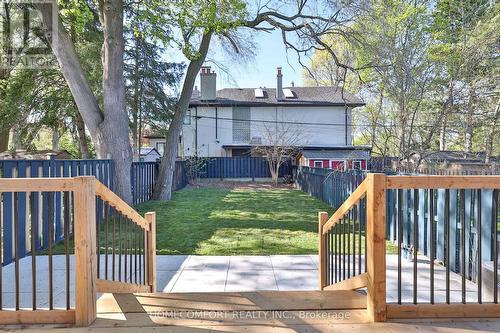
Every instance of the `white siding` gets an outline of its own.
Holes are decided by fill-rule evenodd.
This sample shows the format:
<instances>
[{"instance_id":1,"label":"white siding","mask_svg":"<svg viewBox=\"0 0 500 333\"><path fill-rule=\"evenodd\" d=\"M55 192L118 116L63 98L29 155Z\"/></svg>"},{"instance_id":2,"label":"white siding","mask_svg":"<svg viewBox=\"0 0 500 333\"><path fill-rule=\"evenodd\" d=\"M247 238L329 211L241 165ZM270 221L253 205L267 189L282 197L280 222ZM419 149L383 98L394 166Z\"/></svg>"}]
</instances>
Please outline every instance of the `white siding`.
<instances>
[{"instance_id":1,"label":"white siding","mask_svg":"<svg viewBox=\"0 0 500 333\"><path fill-rule=\"evenodd\" d=\"M347 143L346 144L345 107L284 106L272 107L250 107L251 116L250 139L261 136L264 141L266 128L272 128L274 121L282 122L317 123L313 125L307 124L294 125L302 134L302 145L315 146L343 146L352 144L351 125L351 110L348 109ZM216 118L216 107L200 107L191 109L191 124L183 126L182 140L179 156L193 156L196 152L195 135L197 122L198 156L222 157L230 155L221 147L234 144L249 145L251 142L233 142L233 117L232 107L217 107L217 121ZM217 124L217 137L216 134L216 122Z\"/></svg>"}]
</instances>

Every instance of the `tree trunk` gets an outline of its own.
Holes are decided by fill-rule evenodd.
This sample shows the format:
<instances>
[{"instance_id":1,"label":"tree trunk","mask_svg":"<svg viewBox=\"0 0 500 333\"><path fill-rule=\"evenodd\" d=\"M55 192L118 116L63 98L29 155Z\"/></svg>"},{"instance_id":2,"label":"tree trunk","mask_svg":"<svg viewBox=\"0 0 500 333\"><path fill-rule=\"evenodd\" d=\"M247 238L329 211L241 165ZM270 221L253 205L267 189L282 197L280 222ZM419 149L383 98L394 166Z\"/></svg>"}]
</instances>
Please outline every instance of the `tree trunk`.
<instances>
[{"instance_id":1,"label":"tree trunk","mask_svg":"<svg viewBox=\"0 0 500 333\"><path fill-rule=\"evenodd\" d=\"M198 51L199 55L197 59L191 61L188 67L181 94L175 108L174 116L170 124L166 139L165 151L160 164L158 178L153 195L153 199L158 200L170 200L171 196L173 179L173 174L175 167L175 162L177 157L178 143L178 139L182 129L182 125L189 105L196 77L202 66L207 54L213 32L209 30L204 33Z\"/></svg>"},{"instance_id":2,"label":"tree trunk","mask_svg":"<svg viewBox=\"0 0 500 333\"><path fill-rule=\"evenodd\" d=\"M126 106L124 74L124 63L123 10L123 0L109 0L104 2L103 11L104 42L103 53L103 102L105 113L104 121L99 125L99 136L98 157L103 158L109 154L114 163L114 170L115 190L126 202L131 203L132 199L130 174L132 159L132 151L129 136L129 121Z\"/></svg>"},{"instance_id":3,"label":"tree trunk","mask_svg":"<svg viewBox=\"0 0 500 333\"><path fill-rule=\"evenodd\" d=\"M82 159L88 159L89 157L89 150L86 133L85 132L85 125L83 120L79 112L76 112L75 117L76 128L79 146L80 153Z\"/></svg>"},{"instance_id":4,"label":"tree trunk","mask_svg":"<svg viewBox=\"0 0 500 333\"><path fill-rule=\"evenodd\" d=\"M108 153L113 161L114 169L114 191L124 200L130 204L132 200L130 175L131 161L131 150L128 127L128 119L126 107L123 68L124 41L123 32L123 2L119 0L108 0L102 4L102 20L104 30L103 61L103 87L105 116L100 109L96 98L92 91L83 71L72 41L64 29L60 18L57 33L57 45L51 45L65 79L80 113L90 133L95 145L98 158L108 158ZM43 21L48 31L52 31L51 21L52 11L51 7L36 3L32 4L41 12Z\"/></svg>"},{"instance_id":5,"label":"tree trunk","mask_svg":"<svg viewBox=\"0 0 500 333\"><path fill-rule=\"evenodd\" d=\"M59 134L57 129L53 129L52 132L51 149L55 151L59 149Z\"/></svg>"},{"instance_id":6,"label":"tree trunk","mask_svg":"<svg viewBox=\"0 0 500 333\"><path fill-rule=\"evenodd\" d=\"M10 129L3 129L1 130L0 131L0 152L4 152L4 151L8 150L9 145L9 141Z\"/></svg>"}]
</instances>

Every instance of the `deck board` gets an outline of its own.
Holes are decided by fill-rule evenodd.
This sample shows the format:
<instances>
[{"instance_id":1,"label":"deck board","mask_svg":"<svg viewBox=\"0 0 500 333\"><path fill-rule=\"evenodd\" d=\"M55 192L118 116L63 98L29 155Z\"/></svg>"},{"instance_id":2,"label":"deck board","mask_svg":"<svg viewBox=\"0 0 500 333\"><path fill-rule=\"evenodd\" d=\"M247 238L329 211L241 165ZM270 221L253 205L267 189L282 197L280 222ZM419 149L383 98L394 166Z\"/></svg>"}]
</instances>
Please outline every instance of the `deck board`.
<instances>
[{"instance_id":1,"label":"deck board","mask_svg":"<svg viewBox=\"0 0 500 333\"><path fill-rule=\"evenodd\" d=\"M133 313L159 311L273 311L296 310L327 310L366 309L366 295L360 292L350 291L261 291L259 292L233 292L211 293L158 293L152 294L148 293L126 294L105 294L98 299L98 313Z\"/></svg>"}]
</instances>

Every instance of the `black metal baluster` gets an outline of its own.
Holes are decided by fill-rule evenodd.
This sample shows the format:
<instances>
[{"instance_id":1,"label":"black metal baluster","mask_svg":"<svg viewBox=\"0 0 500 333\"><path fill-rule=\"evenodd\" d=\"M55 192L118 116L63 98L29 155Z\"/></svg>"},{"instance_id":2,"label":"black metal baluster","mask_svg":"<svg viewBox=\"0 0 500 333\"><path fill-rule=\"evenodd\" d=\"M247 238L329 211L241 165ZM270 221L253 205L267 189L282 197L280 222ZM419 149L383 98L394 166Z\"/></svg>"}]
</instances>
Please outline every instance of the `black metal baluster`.
<instances>
[{"instance_id":1,"label":"black metal baluster","mask_svg":"<svg viewBox=\"0 0 500 333\"><path fill-rule=\"evenodd\" d=\"M130 223L130 220L126 217L124 215L124 279L126 283L127 281L128 270L127 267L127 261L128 243L128 227Z\"/></svg>"},{"instance_id":2,"label":"black metal baluster","mask_svg":"<svg viewBox=\"0 0 500 333\"><path fill-rule=\"evenodd\" d=\"M129 240L129 273L130 277L129 280L131 284L133 281L133 256L133 236L134 228L133 230L135 223L131 220L129 220L130 225L129 230L129 236L128 234Z\"/></svg>"},{"instance_id":3,"label":"black metal baluster","mask_svg":"<svg viewBox=\"0 0 500 333\"><path fill-rule=\"evenodd\" d=\"M142 242L141 233L142 229L140 226L138 229L138 234L139 250L139 254L138 258L139 264L139 283L141 284L145 281L142 281Z\"/></svg>"},{"instance_id":4,"label":"black metal baluster","mask_svg":"<svg viewBox=\"0 0 500 333\"><path fill-rule=\"evenodd\" d=\"M3 237L0 237L0 310L4 309L3 308L3 263L4 265L3 258ZM0 191L0 231L3 235L4 230L3 229L4 225L3 220L3 208L2 210L4 199L4 193Z\"/></svg>"},{"instance_id":5,"label":"black metal baluster","mask_svg":"<svg viewBox=\"0 0 500 333\"><path fill-rule=\"evenodd\" d=\"M361 274L362 270L362 257L361 259L362 251L362 220L361 216L362 212L362 206L361 201L357 203L358 211L358 260L358 274Z\"/></svg>"},{"instance_id":6,"label":"black metal baluster","mask_svg":"<svg viewBox=\"0 0 500 333\"><path fill-rule=\"evenodd\" d=\"M481 217L482 211L482 199L481 197L482 193L481 189L477 189L477 221L476 225L477 231L477 245L478 243L477 256L478 260L477 269L478 277L477 281L478 287L478 303L482 305L482 224L482 215Z\"/></svg>"},{"instance_id":7,"label":"black metal baluster","mask_svg":"<svg viewBox=\"0 0 500 333\"><path fill-rule=\"evenodd\" d=\"M143 230L142 234L143 250L143 283L145 284L147 283L146 276L147 267L146 254L146 239L147 233L146 235L146 230Z\"/></svg>"},{"instance_id":8,"label":"black metal baluster","mask_svg":"<svg viewBox=\"0 0 500 333\"><path fill-rule=\"evenodd\" d=\"M109 270L108 261L108 250L109 244L108 236L109 232L110 214L110 208L109 203L105 202L105 279L108 280L108 268Z\"/></svg>"},{"instance_id":9,"label":"black metal baluster","mask_svg":"<svg viewBox=\"0 0 500 333\"><path fill-rule=\"evenodd\" d=\"M338 281L338 236L338 225L335 225L332 229L333 233L334 247L334 267L335 283L339 282Z\"/></svg>"},{"instance_id":10,"label":"black metal baluster","mask_svg":"<svg viewBox=\"0 0 500 333\"><path fill-rule=\"evenodd\" d=\"M14 247L15 269L15 309L18 310L20 309L19 300L20 287L19 278L19 272L20 270L19 265L19 261L18 236L18 222L19 217L18 214L18 193L14 192L13 196L14 204L13 222L14 226Z\"/></svg>"},{"instance_id":11,"label":"black metal baluster","mask_svg":"<svg viewBox=\"0 0 500 333\"><path fill-rule=\"evenodd\" d=\"M430 213L429 211L430 231L430 303L434 305L434 271L435 249L435 244L436 240L435 235L435 217L434 194L434 190L430 188L429 193L429 197L430 199L429 206Z\"/></svg>"},{"instance_id":12,"label":"black metal baluster","mask_svg":"<svg viewBox=\"0 0 500 333\"><path fill-rule=\"evenodd\" d=\"M446 278L446 303L450 305L450 190L446 188L445 193L445 209L444 213L445 221L445 256Z\"/></svg>"},{"instance_id":13,"label":"black metal baluster","mask_svg":"<svg viewBox=\"0 0 500 333\"><path fill-rule=\"evenodd\" d=\"M122 216L120 212L118 211L117 210L118 220L118 280L121 281L122 281L122 273L121 275L122 269L122 248L121 250L122 244L122 238L121 234L122 224Z\"/></svg>"},{"instance_id":14,"label":"black metal baluster","mask_svg":"<svg viewBox=\"0 0 500 333\"><path fill-rule=\"evenodd\" d=\"M48 209L48 251L49 273L49 309L52 310L53 308L53 260L52 262L53 257L52 250L53 236L52 211L53 213L52 206L52 197L53 193L49 192L47 197Z\"/></svg>"},{"instance_id":15,"label":"black metal baluster","mask_svg":"<svg viewBox=\"0 0 500 333\"><path fill-rule=\"evenodd\" d=\"M37 309L36 300L36 289L37 291L36 284L37 279L36 272L36 244L35 225L37 222L37 216L35 216L34 211L35 202L34 193L30 191L29 195L31 223L30 233L31 259L32 283L32 309L35 310ZM1 275L0 280L1 282Z\"/></svg>"},{"instance_id":16,"label":"black metal baluster","mask_svg":"<svg viewBox=\"0 0 500 333\"><path fill-rule=\"evenodd\" d=\"M113 222L113 226L112 245L112 280L115 281L116 261L115 257L116 253L116 226L117 214L115 214L115 210L113 207L111 210L111 218Z\"/></svg>"},{"instance_id":17,"label":"black metal baluster","mask_svg":"<svg viewBox=\"0 0 500 333\"><path fill-rule=\"evenodd\" d=\"M498 216L497 218L498 210L498 190L494 188L493 192L492 205L493 211L492 215L493 229L494 234L493 236L494 240L493 257L493 273L494 271L493 278L493 293L494 297L493 301L496 305L498 302L498 251L499 253L498 244Z\"/></svg>"},{"instance_id":18,"label":"black metal baluster","mask_svg":"<svg viewBox=\"0 0 500 333\"><path fill-rule=\"evenodd\" d=\"M134 266L134 272L135 282L137 285L137 276L138 272L137 267L138 260L137 259L137 245L138 247L137 239L138 227L136 224L134 227Z\"/></svg>"},{"instance_id":19,"label":"black metal baluster","mask_svg":"<svg viewBox=\"0 0 500 333\"><path fill-rule=\"evenodd\" d=\"M346 247L348 248L346 249L347 255L347 278L350 278L350 236L350 229L351 211L348 211L347 216L346 232L347 242Z\"/></svg>"},{"instance_id":20,"label":"black metal baluster","mask_svg":"<svg viewBox=\"0 0 500 333\"><path fill-rule=\"evenodd\" d=\"M414 242L413 247L414 251L413 256L413 303L417 305L418 283L417 279L418 273L417 265L418 263L418 218L419 196L418 189L414 189L413 218L414 226L413 231L414 229Z\"/></svg>"},{"instance_id":21,"label":"black metal baluster","mask_svg":"<svg viewBox=\"0 0 500 333\"><path fill-rule=\"evenodd\" d=\"M346 220L345 214L342 219L341 227L342 237L342 280L345 280L346 276L346 268L345 270L346 262L346 246L345 223L345 218Z\"/></svg>"},{"instance_id":22,"label":"black metal baluster","mask_svg":"<svg viewBox=\"0 0 500 333\"><path fill-rule=\"evenodd\" d=\"M69 237L70 213L69 196L69 192L63 192L64 210L64 224L65 242L65 246L66 280L66 309L69 310L70 308L70 270Z\"/></svg>"},{"instance_id":23,"label":"black metal baluster","mask_svg":"<svg viewBox=\"0 0 500 333\"><path fill-rule=\"evenodd\" d=\"M398 222L398 241L397 239L398 247L398 269L397 273L398 279L397 277L398 289L398 304L401 304L401 286L402 282L401 271L402 263L401 259L402 255L401 248L403 235L402 224L402 189L398 189L397 196L398 194L397 224Z\"/></svg>"},{"instance_id":24,"label":"black metal baluster","mask_svg":"<svg viewBox=\"0 0 500 333\"><path fill-rule=\"evenodd\" d=\"M327 234L321 234L320 238L321 237L322 237L324 242L326 242L326 251L325 256L322 260L326 260L326 284L328 285L332 284L331 273L331 268L332 262L331 264L332 251L331 240L332 242L331 235L331 230L332 229L328 230Z\"/></svg>"},{"instance_id":25,"label":"black metal baluster","mask_svg":"<svg viewBox=\"0 0 500 333\"><path fill-rule=\"evenodd\" d=\"M353 272L353 276L357 275L356 274L356 266L355 262L356 254L356 221L357 213L356 211L357 205L354 205L353 207L352 216L353 222L352 235L353 239L352 246L353 244L352 251L352 256L353 260L352 264Z\"/></svg>"},{"instance_id":26,"label":"black metal baluster","mask_svg":"<svg viewBox=\"0 0 500 333\"><path fill-rule=\"evenodd\" d=\"M367 197L365 196L362 201L363 213L362 218L363 216L363 224L365 237L364 240L365 251L364 256L364 271L366 274L367 270L367 259L368 255L367 246L367 230L366 215L366 211Z\"/></svg>"},{"instance_id":27,"label":"black metal baluster","mask_svg":"<svg viewBox=\"0 0 500 333\"><path fill-rule=\"evenodd\" d=\"M466 264L466 247L465 245L466 239L465 235L466 231L466 218L465 207L466 201L465 190L461 188L460 193L461 202L460 206L461 214L460 213L461 231L461 270L462 274L461 278L462 286L462 303L465 304L466 302L465 286Z\"/></svg>"},{"instance_id":28,"label":"black metal baluster","mask_svg":"<svg viewBox=\"0 0 500 333\"><path fill-rule=\"evenodd\" d=\"M96 204L95 202L96 218L96 242L97 262L97 278L100 278L100 231L101 223L100 225L101 215L99 209L100 205L100 201L98 197L95 198Z\"/></svg>"}]
</instances>

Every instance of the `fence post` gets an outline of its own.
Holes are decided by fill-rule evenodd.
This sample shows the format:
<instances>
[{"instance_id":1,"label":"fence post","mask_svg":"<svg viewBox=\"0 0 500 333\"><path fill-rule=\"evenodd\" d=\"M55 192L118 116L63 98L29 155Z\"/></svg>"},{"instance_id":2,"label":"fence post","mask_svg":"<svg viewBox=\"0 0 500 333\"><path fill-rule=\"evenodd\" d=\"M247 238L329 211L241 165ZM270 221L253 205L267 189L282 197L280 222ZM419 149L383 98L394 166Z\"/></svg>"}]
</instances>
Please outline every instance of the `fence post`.
<instances>
[{"instance_id":1,"label":"fence post","mask_svg":"<svg viewBox=\"0 0 500 333\"><path fill-rule=\"evenodd\" d=\"M319 252L318 256L319 268L319 289L322 290L326 286L327 268L326 270L327 252L327 247L326 236L323 235L323 228L324 224L328 221L328 212L319 212L318 216L319 224L318 228L319 240L319 247L318 245Z\"/></svg>"},{"instance_id":2,"label":"fence post","mask_svg":"<svg viewBox=\"0 0 500 333\"><path fill-rule=\"evenodd\" d=\"M367 204L367 223L366 227L367 241L367 247L366 251L367 259L366 263L368 276L367 296L367 309L369 320L376 322L386 321L386 196L385 192L386 186L386 176L383 174L368 174Z\"/></svg>"},{"instance_id":3,"label":"fence post","mask_svg":"<svg viewBox=\"0 0 500 333\"><path fill-rule=\"evenodd\" d=\"M96 318L96 282L97 278L96 245L96 237L95 178L91 176L75 178L74 197L74 233L75 255L75 298L76 326L87 326L93 323Z\"/></svg>"},{"instance_id":4,"label":"fence post","mask_svg":"<svg viewBox=\"0 0 500 333\"><path fill-rule=\"evenodd\" d=\"M156 212L149 212L145 214L145 219L149 222L150 230L147 234L147 267L148 283L150 286L152 293L156 291Z\"/></svg>"}]
</instances>

